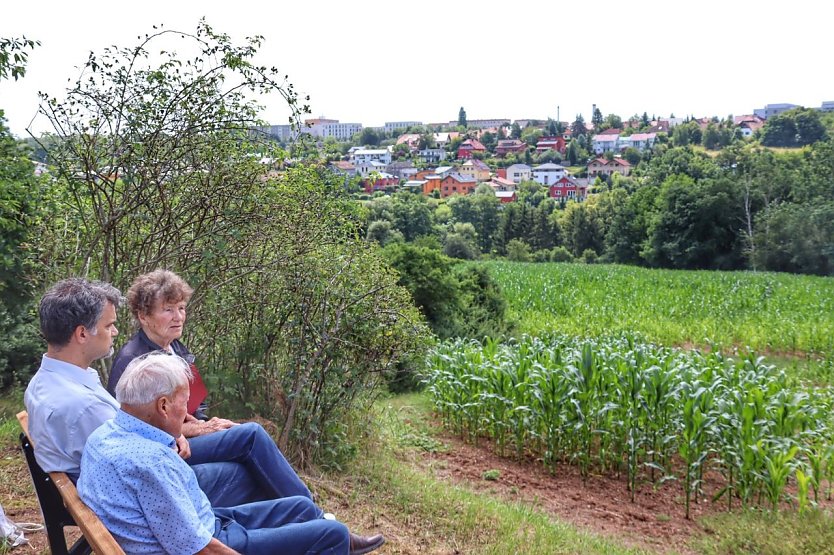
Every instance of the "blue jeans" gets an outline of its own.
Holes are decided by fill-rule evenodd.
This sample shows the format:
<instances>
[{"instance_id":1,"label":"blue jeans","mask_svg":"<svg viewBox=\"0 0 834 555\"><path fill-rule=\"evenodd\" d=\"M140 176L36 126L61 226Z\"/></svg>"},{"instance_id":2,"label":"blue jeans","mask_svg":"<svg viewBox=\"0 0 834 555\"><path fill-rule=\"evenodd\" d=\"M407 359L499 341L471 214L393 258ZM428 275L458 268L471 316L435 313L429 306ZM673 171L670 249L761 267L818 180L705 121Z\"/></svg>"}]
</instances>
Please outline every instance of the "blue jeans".
<instances>
[{"instance_id":1,"label":"blue jeans","mask_svg":"<svg viewBox=\"0 0 834 555\"><path fill-rule=\"evenodd\" d=\"M192 455L187 461L194 470L201 488L209 499L213 507L229 507L262 500L299 496L312 499L311 493L277 447L275 443L260 425L253 423L245 423L225 430L189 439Z\"/></svg>"},{"instance_id":2,"label":"blue jeans","mask_svg":"<svg viewBox=\"0 0 834 555\"><path fill-rule=\"evenodd\" d=\"M319 518L320 511L309 498L298 496L281 499L257 502L234 507L213 509L216 517L214 537L227 546L244 555L262 555L269 554L294 555L313 554L344 555L349 552L350 539L347 527L341 522Z\"/></svg>"}]
</instances>

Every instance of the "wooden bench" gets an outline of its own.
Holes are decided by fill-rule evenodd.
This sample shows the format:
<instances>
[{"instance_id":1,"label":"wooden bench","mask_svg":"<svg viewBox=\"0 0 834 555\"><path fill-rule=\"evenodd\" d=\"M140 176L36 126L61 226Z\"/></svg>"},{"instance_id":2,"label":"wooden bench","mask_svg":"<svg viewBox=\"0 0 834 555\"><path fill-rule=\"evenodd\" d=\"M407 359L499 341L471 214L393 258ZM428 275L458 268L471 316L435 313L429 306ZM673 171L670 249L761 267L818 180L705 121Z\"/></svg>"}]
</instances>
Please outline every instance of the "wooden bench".
<instances>
[{"instance_id":1,"label":"wooden bench","mask_svg":"<svg viewBox=\"0 0 834 555\"><path fill-rule=\"evenodd\" d=\"M28 415L25 410L17 414L23 432L20 437L22 446L37 494L47 533L52 555L88 555L93 551L100 555L124 555L124 552L97 516L79 497L75 485L64 472L45 473L35 460L33 446L28 433ZM66 526L78 526L84 536L68 549L63 531Z\"/></svg>"}]
</instances>

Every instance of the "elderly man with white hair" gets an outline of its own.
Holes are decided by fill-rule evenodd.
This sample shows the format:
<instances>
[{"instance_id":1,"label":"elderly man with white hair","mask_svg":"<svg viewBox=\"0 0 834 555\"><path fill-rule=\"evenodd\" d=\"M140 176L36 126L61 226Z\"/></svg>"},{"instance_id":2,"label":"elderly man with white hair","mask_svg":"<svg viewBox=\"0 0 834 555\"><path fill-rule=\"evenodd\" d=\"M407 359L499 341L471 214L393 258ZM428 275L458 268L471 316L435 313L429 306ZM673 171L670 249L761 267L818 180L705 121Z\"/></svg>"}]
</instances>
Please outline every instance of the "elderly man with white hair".
<instances>
[{"instance_id":1,"label":"elderly man with white hair","mask_svg":"<svg viewBox=\"0 0 834 555\"><path fill-rule=\"evenodd\" d=\"M193 470L176 452L175 438L179 437L187 410L191 372L188 363L179 357L155 351L131 362L116 389L116 399L121 405L114 419L108 421L89 436L83 453L78 487L79 495L99 517L127 553L210 554L255 554L280 553L289 555L310 553L348 554L350 545L349 531L338 521L319 518L319 510L308 497L300 496L258 502L227 508L213 508L199 486Z\"/></svg>"}]
</instances>

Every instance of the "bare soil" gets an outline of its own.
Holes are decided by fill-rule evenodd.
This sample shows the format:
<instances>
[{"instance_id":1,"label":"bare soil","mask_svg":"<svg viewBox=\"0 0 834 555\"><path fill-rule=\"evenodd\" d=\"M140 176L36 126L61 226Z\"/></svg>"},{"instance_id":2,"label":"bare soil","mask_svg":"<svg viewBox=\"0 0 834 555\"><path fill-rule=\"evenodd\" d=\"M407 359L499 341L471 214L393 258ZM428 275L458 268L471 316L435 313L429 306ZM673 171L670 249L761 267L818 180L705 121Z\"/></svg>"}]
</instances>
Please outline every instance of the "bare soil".
<instances>
[{"instance_id":1,"label":"bare soil","mask_svg":"<svg viewBox=\"0 0 834 555\"><path fill-rule=\"evenodd\" d=\"M590 475L583 481L577 466L559 463L551 474L539 461L530 459L518 460L497 456L487 442L477 447L447 434L442 440L450 447L446 452L426 453L423 464L440 478L512 501L523 501L537 507L559 519L595 533L613 537L628 545L656 552L693 553L686 545L692 537L706 531L696 520L702 516L723 510L726 506L703 498L690 506L690 519L685 518L685 506L682 485L674 480L656 487L646 479L639 484L632 503L625 476ZM711 494L719 487L716 477L707 476L705 490ZM498 470L497 480L485 480L485 472Z\"/></svg>"}]
</instances>

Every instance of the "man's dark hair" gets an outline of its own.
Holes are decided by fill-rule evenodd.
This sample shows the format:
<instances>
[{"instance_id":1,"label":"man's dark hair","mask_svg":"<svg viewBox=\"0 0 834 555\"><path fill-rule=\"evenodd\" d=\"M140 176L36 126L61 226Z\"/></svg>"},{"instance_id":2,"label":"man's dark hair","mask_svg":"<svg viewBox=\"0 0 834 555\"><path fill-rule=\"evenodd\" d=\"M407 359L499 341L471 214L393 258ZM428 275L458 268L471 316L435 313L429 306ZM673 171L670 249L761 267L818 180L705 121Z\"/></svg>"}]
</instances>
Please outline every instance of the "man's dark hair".
<instances>
[{"instance_id":1,"label":"man's dark hair","mask_svg":"<svg viewBox=\"0 0 834 555\"><path fill-rule=\"evenodd\" d=\"M76 328L80 325L94 332L108 301L117 309L122 301L122 296L119 290L107 283L79 278L70 278L58 282L44 294L39 305L40 328L43 336L49 345L63 346L68 344Z\"/></svg>"}]
</instances>

